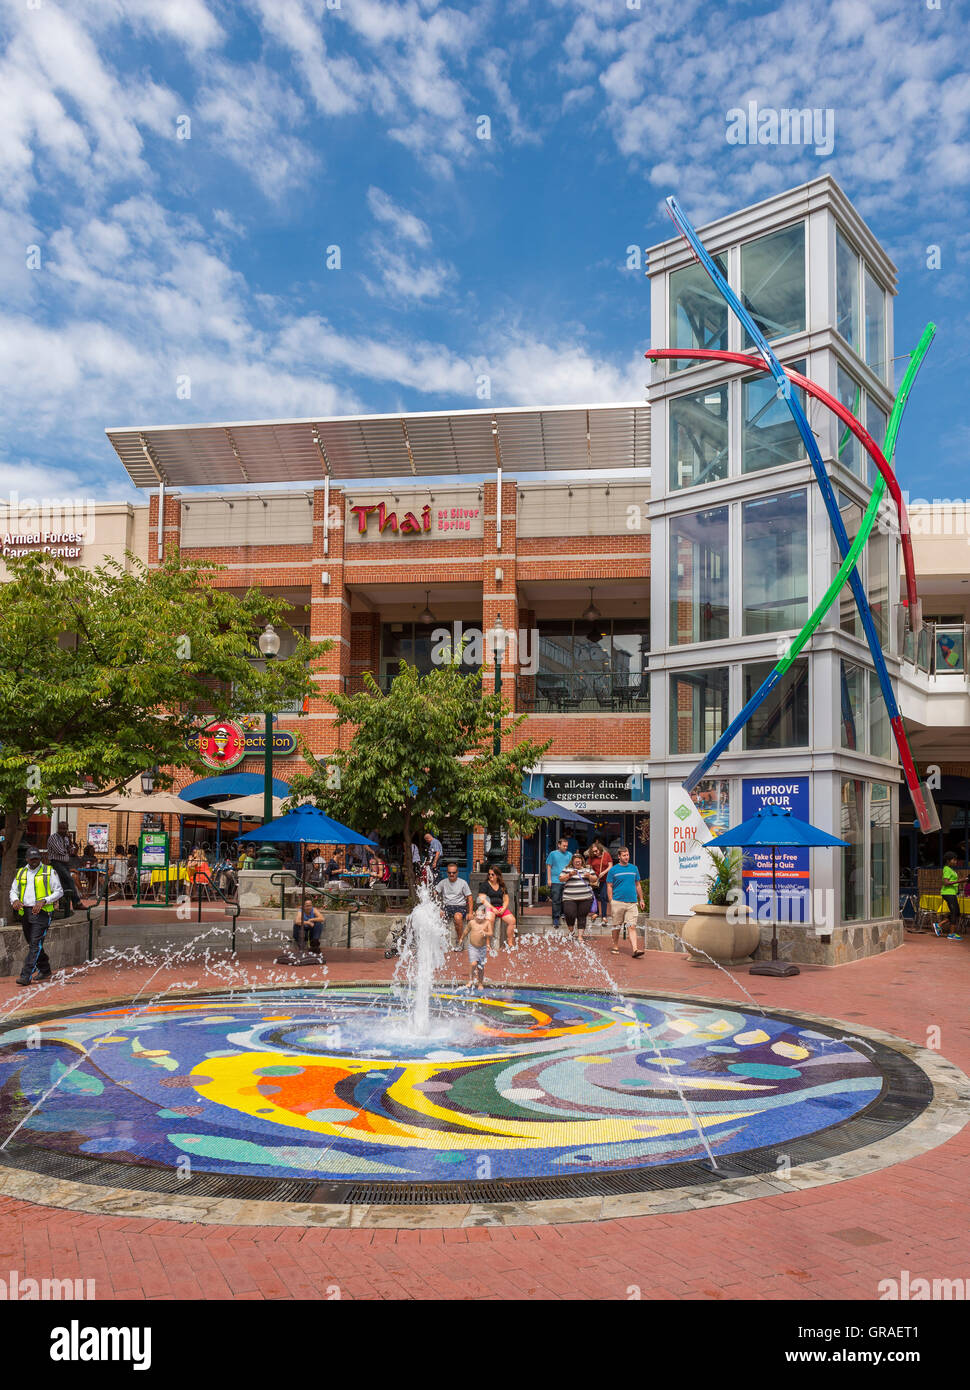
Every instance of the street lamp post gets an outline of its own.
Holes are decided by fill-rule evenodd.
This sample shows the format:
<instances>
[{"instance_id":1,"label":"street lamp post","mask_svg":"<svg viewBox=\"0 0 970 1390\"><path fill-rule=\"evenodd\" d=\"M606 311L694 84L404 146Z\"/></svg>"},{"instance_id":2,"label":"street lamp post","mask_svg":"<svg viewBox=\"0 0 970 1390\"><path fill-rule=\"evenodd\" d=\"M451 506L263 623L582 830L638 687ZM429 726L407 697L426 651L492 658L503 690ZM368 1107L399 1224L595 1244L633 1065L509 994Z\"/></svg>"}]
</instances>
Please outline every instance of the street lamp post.
<instances>
[{"instance_id":1,"label":"street lamp post","mask_svg":"<svg viewBox=\"0 0 970 1390\"><path fill-rule=\"evenodd\" d=\"M263 802L263 825L269 824L273 819L273 713L267 709L264 715L264 779ZM261 654L267 662L277 657L280 647L280 639L272 624L268 624L259 637L258 646ZM255 869L269 871L278 870L283 867L271 842L261 842L256 854Z\"/></svg>"},{"instance_id":2,"label":"street lamp post","mask_svg":"<svg viewBox=\"0 0 970 1390\"><path fill-rule=\"evenodd\" d=\"M505 854L502 838L502 828L496 820L489 826L489 844L485 858L485 871L494 866L504 872L510 867ZM498 614L491 634L494 665L494 694L501 698L502 663L507 637L501 618ZM501 752L501 715L497 706L493 722L493 753L497 758Z\"/></svg>"}]
</instances>

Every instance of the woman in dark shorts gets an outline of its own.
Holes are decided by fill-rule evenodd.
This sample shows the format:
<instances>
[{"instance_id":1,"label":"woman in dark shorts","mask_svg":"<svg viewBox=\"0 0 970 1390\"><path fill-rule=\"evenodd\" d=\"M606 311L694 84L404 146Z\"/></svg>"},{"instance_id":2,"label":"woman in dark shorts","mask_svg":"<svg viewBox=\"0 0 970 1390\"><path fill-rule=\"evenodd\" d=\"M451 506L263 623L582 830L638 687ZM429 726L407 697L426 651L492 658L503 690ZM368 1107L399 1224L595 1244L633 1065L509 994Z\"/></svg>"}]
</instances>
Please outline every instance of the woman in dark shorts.
<instances>
[{"instance_id":1,"label":"woman in dark shorts","mask_svg":"<svg viewBox=\"0 0 970 1390\"><path fill-rule=\"evenodd\" d=\"M508 891L501 873L497 868L493 867L488 870L486 879L482 887L482 894L486 899L494 935L498 935L495 926L496 921L504 921L506 930L506 943L509 950L515 947L516 920L510 909Z\"/></svg>"}]
</instances>

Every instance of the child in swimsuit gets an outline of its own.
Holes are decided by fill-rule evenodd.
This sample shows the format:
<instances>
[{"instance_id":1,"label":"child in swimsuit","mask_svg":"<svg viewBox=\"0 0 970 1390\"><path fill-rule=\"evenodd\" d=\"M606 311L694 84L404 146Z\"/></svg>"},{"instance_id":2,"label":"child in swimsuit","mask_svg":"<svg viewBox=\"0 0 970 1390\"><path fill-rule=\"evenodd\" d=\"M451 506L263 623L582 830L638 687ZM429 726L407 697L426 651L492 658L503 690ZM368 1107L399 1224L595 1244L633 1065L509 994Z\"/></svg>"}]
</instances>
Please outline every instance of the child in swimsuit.
<instances>
[{"instance_id":1,"label":"child in swimsuit","mask_svg":"<svg viewBox=\"0 0 970 1390\"><path fill-rule=\"evenodd\" d=\"M479 905L475 913L465 925L459 944L459 949L467 938L467 951L470 968L469 986L473 988L481 987L484 983L484 972L488 954L488 943L493 934L492 919L487 910L484 895L480 895Z\"/></svg>"}]
</instances>

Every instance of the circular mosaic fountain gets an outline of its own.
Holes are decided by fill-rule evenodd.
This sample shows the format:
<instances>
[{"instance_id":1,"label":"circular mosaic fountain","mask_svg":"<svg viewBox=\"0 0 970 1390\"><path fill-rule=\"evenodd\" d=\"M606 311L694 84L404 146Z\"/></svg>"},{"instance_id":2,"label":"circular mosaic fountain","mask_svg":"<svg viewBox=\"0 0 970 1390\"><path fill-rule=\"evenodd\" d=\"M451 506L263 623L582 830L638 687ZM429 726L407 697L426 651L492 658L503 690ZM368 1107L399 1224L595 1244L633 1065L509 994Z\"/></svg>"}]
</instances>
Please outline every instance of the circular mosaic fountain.
<instances>
[{"instance_id":1,"label":"circular mosaic fountain","mask_svg":"<svg viewBox=\"0 0 970 1390\"><path fill-rule=\"evenodd\" d=\"M932 1087L922 1069L900 1051L813 1021L704 1003L536 988L434 993L430 1030L421 1039L409 1035L397 996L386 987L331 987L325 990L260 991L66 1013L0 1032L0 1157L9 1166L82 1183L295 1202L486 1202L649 1191L776 1171L781 1152L789 1164L828 1158L885 1137L913 1120L931 1099Z\"/></svg>"}]
</instances>

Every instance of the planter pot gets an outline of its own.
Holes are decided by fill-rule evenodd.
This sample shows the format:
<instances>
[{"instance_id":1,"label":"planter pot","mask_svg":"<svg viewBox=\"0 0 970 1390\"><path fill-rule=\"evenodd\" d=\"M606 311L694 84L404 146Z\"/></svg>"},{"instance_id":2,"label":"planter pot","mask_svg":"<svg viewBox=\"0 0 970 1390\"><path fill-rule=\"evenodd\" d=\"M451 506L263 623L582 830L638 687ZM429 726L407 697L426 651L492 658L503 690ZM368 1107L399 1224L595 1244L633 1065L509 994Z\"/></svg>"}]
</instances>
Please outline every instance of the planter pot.
<instances>
[{"instance_id":1,"label":"planter pot","mask_svg":"<svg viewBox=\"0 0 970 1390\"><path fill-rule=\"evenodd\" d=\"M693 905L692 915L683 926L681 936L689 955L689 964L697 966L710 965L712 961L719 965L738 965L748 960L760 944L760 926L748 907L741 905L733 906L705 904ZM734 920L728 920L728 911Z\"/></svg>"}]
</instances>

